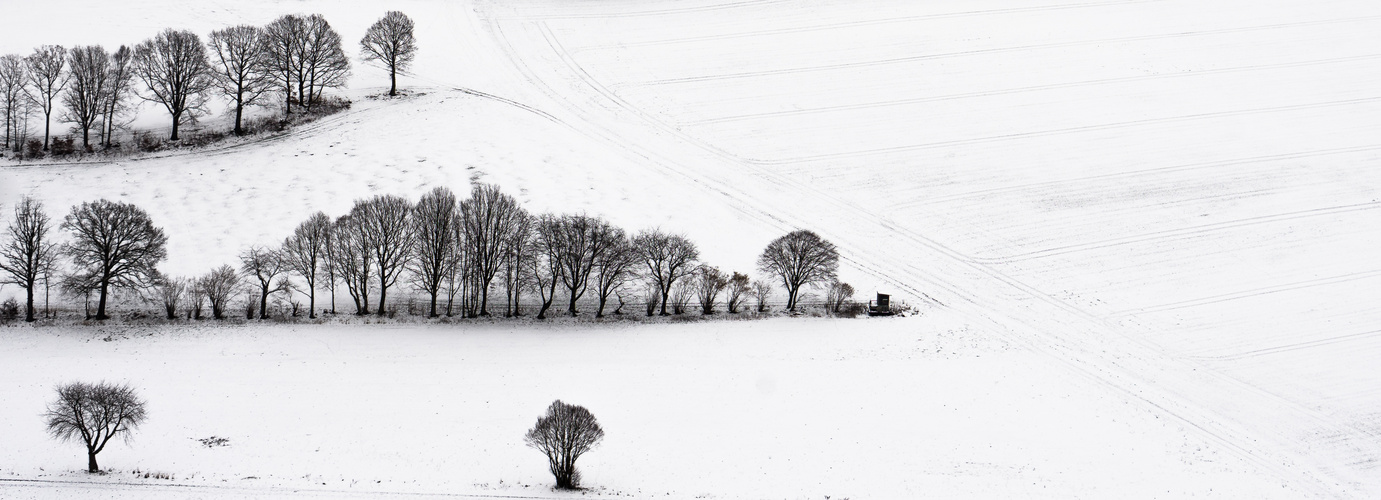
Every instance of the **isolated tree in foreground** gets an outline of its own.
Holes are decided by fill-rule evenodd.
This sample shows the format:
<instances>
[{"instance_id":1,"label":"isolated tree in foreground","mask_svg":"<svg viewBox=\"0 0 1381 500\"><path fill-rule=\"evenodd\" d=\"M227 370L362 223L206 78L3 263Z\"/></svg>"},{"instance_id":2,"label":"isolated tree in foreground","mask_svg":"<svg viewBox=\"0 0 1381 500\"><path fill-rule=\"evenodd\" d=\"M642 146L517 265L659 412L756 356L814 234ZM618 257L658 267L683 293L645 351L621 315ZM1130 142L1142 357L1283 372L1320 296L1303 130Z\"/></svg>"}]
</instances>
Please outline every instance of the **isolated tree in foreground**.
<instances>
[{"instance_id":1,"label":"isolated tree in foreground","mask_svg":"<svg viewBox=\"0 0 1381 500\"><path fill-rule=\"evenodd\" d=\"M96 457L113 437L119 435L128 440L131 432L144 422L147 416L145 404L128 384L115 385L103 382L95 384L77 382L57 386L58 399L49 404L45 415L47 430L52 437L62 441L80 440L86 447L88 456L88 473L100 473Z\"/></svg>"},{"instance_id":2,"label":"isolated tree in foreground","mask_svg":"<svg viewBox=\"0 0 1381 500\"><path fill-rule=\"evenodd\" d=\"M240 282L240 276L231 265L222 265L197 280L196 288L203 294L211 306L213 319L219 320L224 319L224 315L228 308L231 298L239 288Z\"/></svg>"},{"instance_id":3,"label":"isolated tree in foreground","mask_svg":"<svg viewBox=\"0 0 1381 500\"><path fill-rule=\"evenodd\" d=\"M414 35L414 22L400 11L389 11L369 28L360 42L365 60L379 61L385 64L389 70L391 84L389 95L396 96L398 72L405 70L412 63L417 51Z\"/></svg>"},{"instance_id":4,"label":"isolated tree in foreground","mask_svg":"<svg viewBox=\"0 0 1381 500\"><path fill-rule=\"evenodd\" d=\"M787 310L795 311L799 290L803 286L828 283L836 278L839 255L834 245L808 230L797 230L776 239L768 245L758 259L759 271L779 277L788 293Z\"/></svg>"},{"instance_id":5,"label":"isolated tree in foreground","mask_svg":"<svg viewBox=\"0 0 1381 500\"><path fill-rule=\"evenodd\" d=\"M241 271L245 277L251 279L253 283L259 287L259 319L268 319L267 301L273 289L275 278L284 271L284 260L278 252L270 249L254 246L241 253Z\"/></svg>"},{"instance_id":6,"label":"isolated tree in foreground","mask_svg":"<svg viewBox=\"0 0 1381 500\"><path fill-rule=\"evenodd\" d=\"M667 315L667 304L670 300L671 291L674 284L694 270L694 263L698 258L698 251L695 245L684 236L667 234L657 230L646 230L634 237L633 244L647 269L647 275L657 286L661 294L661 315Z\"/></svg>"},{"instance_id":7,"label":"isolated tree in foreground","mask_svg":"<svg viewBox=\"0 0 1381 500\"><path fill-rule=\"evenodd\" d=\"M280 253L285 269L301 276L306 283L306 289L309 299L309 318L315 318L315 293L319 280L318 276L326 265L328 258L328 247L331 243L331 219L324 213L318 211L297 227L291 237L285 239Z\"/></svg>"},{"instance_id":8,"label":"isolated tree in foreground","mask_svg":"<svg viewBox=\"0 0 1381 500\"><path fill-rule=\"evenodd\" d=\"M83 282L92 284L99 292L99 303L95 319L102 320L109 318L105 313L109 288L146 288L157 281L156 265L166 257L166 237L161 228L154 227L146 212L134 205L103 200L87 202L73 208L61 227L71 233L73 239L65 248L65 252L72 260Z\"/></svg>"},{"instance_id":9,"label":"isolated tree in foreground","mask_svg":"<svg viewBox=\"0 0 1381 500\"><path fill-rule=\"evenodd\" d=\"M243 134L242 119L245 107L255 104L272 87L272 78L265 49L265 36L262 28L246 25L241 25L213 31L207 40L212 62L211 77L216 89L232 103L235 111L233 134L239 135Z\"/></svg>"},{"instance_id":10,"label":"isolated tree in foreground","mask_svg":"<svg viewBox=\"0 0 1381 500\"><path fill-rule=\"evenodd\" d=\"M62 117L63 121L74 123L82 131L83 149L90 151L90 131L103 114L103 101L108 90L110 57L103 47L97 45L72 48L70 55L70 64L71 68L69 82L62 101L67 110Z\"/></svg>"},{"instance_id":11,"label":"isolated tree in foreground","mask_svg":"<svg viewBox=\"0 0 1381 500\"><path fill-rule=\"evenodd\" d=\"M67 74L64 70L67 58L67 51L60 45L45 45L35 49L35 52L25 59L29 80L27 91L31 101L38 104L43 111L45 120L43 150L49 150L50 126L54 100L67 83Z\"/></svg>"},{"instance_id":12,"label":"isolated tree in foreground","mask_svg":"<svg viewBox=\"0 0 1381 500\"><path fill-rule=\"evenodd\" d=\"M15 284L26 291L25 321L35 321L34 295L38 283L44 276L55 252L55 244L49 241L50 218L44 213L42 203L26 195L14 209L15 215L6 232L6 238L0 246L0 284Z\"/></svg>"},{"instance_id":13,"label":"isolated tree in foreground","mask_svg":"<svg viewBox=\"0 0 1381 500\"><path fill-rule=\"evenodd\" d=\"M575 405L569 405L557 400L548 407L546 412L526 434L525 439L527 445L544 453L548 460L549 469L555 478L559 489L578 489L580 477L575 465L578 458L590 450L602 440L604 433L594 416L586 408Z\"/></svg>"},{"instance_id":14,"label":"isolated tree in foreground","mask_svg":"<svg viewBox=\"0 0 1381 500\"><path fill-rule=\"evenodd\" d=\"M196 34L190 31L181 31L166 29L155 37L138 44L134 50L134 72L144 83L149 93L144 99L161 104L171 114L172 124L170 140L178 140L179 126L183 120L203 107L206 99L205 93L214 85L205 48Z\"/></svg>"}]
</instances>

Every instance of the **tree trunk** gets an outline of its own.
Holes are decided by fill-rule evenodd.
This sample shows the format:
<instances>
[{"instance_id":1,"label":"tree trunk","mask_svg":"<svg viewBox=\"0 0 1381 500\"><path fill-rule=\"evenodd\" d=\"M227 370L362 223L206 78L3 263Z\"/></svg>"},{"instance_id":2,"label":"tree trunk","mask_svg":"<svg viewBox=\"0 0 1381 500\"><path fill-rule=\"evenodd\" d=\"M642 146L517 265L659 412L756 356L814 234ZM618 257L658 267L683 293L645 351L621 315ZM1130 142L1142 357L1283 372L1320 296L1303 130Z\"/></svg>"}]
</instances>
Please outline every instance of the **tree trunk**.
<instances>
[{"instance_id":1,"label":"tree trunk","mask_svg":"<svg viewBox=\"0 0 1381 500\"><path fill-rule=\"evenodd\" d=\"M396 96L396 64L390 64L391 87L389 94L391 96Z\"/></svg>"},{"instance_id":2,"label":"tree trunk","mask_svg":"<svg viewBox=\"0 0 1381 500\"><path fill-rule=\"evenodd\" d=\"M268 319L267 306L267 298L269 294L269 284L265 284L261 286L262 292L260 298L260 304L259 319L263 320Z\"/></svg>"},{"instance_id":3,"label":"tree trunk","mask_svg":"<svg viewBox=\"0 0 1381 500\"><path fill-rule=\"evenodd\" d=\"M83 148L88 152L92 151L89 142L89 127L85 126L83 128Z\"/></svg>"},{"instance_id":4,"label":"tree trunk","mask_svg":"<svg viewBox=\"0 0 1381 500\"><path fill-rule=\"evenodd\" d=\"M178 135L180 119L180 113L173 113L172 129L171 134L170 140L178 140Z\"/></svg>"},{"instance_id":5,"label":"tree trunk","mask_svg":"<svg viewBox=\"0 0 1381 500\"><path fill-rule=\"evenodd\" d=\"M669 291L670 287L668 284L663 290L661 296L660 315L664 316L668 316L667 307L667 303L669 300Z\"/></svg>"},{"instance_id":6,"label":"tree trunk","mask_svg":"<svg viewBox=\"0 0 1381 500\"><path fill-rule=\"evenodd\" d=\"M34 302L33 283L30 283L30 286L26 289L27 293L26 322L31 322L35 321L34 311L35 312Z\"/></svg>"},{"instance_id":7,"label":"tree trunk","mask_svg":"<svg viewBox=\"0 0 1381 500\"><path fill-rule=\"evenodd\" d=\"M45 113L45 130L43 151L49 151L49 141L50 121L51 111Z\"/></svg>"},{"instance_id":8,"label":"tree trunk","mask_svg":"<svg viewBox=\"0 0 1381 500\"><path fill-rule=\"evenodd\" d=\"M105 313L106 308L108 281L102 281L100 289L100 294L98 304L98 308L96 316L96 320L103 320L108 319Z\"/></svg>"},{"instance_id":9,"label":"tree trunk","mask_svg":"<svg viewBox=\"0 0 1381 500\"><path fill-rule=\"evenodd\" d=\"M438 316L437 311L437 303L439 291L439 288L434 288L430 294L430 308L429 317L434 318Z\"/></svg>"},{"instance_id":10,"label":"tree trunk","mask_svg":"<svg viewBox=\"0 0 1381 500\"><path fill-rule=\"evenodd\" d=\"M309 285L309 319L316 319L315 308L315 285Z\"/></svg>"},{"instance_id":11,"label":"tree trunk","mask_svg":"<svg viewBox=\"0 0 1381 500\"><path fill-rule=\"evenodd\" d=\"M604 316L603 313L607 300L607 295L600 295L598 303L597 312L594 318L601 318Z\"/></svg>"},{"instance_id":12,"label":"tree trunk","mask_svg":"<svg viewBox=\"0 0 1381 500\"><path fill-rule=\"evenodd\" d=\"M100 472L96 458L96 453L88 450L88 473L98 473Z\"/></svg>"},{"instance_id":13,"label":"tree trunk","mask_svg":"<svg viewBox=\"0 0 1381 500\"><path fill-rule=\"evenodd\" d=\"M571 289L570 294L570 299L568 308L568 312L570 316L574 317L578 316L578 312L576 308L577 295L574 289Z\"/></svg>"},{"instance_id":14,"label":"tree trunk","mask_svg":"<svg viewBox=\"0 0 1381 500\"><path fill-rule=\"evenodd\" d=\"M788 287L788 291L789 295L788 300L788 305L787 307L789 311L795 311L796 305L797 295L799 287L791 288L793 287Z\"/></svg>"},{"instance_id":15,"label":"tree trunk","mask_svg":"<svg viewBox=\"0 0 1381 500\"><path fill-rule=\"evenodd\" d=\"M386 288L381 281L381 288L379 298L378 306L377 315L381 317L385 316L386 312L385 304L386 296Z\"/></svg>"},{"instance_id":16,"label":"tree trunk","mask_svg":"<svg viewBox=\"0 0 1381 500\"><path fill-rule=\"evenodd\" d=\"M488 289L489 287L485 286L480 289L481 298L480 303L480 316L489 316L487 309Z\"/></svg>"},{"instance_id":17,"label":"tree trunk","mask_svg":"<svg viewBox=\"0 0 1381 500\"><path fill-rule=\"evenodd\" d=\"M234 129L234 135L239 136L243 134L242 127L242 117L243 105L241 101L237 100L236 107L236 111Z\"/></svg>"}]
</instances>

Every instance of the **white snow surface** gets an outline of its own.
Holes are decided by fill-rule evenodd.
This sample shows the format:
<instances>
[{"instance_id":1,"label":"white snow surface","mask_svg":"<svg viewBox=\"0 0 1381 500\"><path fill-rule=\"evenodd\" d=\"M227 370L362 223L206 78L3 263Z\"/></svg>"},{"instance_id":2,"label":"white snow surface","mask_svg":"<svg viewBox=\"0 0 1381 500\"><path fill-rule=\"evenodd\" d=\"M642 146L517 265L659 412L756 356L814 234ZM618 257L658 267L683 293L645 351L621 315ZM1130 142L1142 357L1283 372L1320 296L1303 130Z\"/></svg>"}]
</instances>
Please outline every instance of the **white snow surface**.
<instances>
[{"instance_id":1,"label":"white snow surface","mask_svg":"<svg viewBox=\"0 0 1381 500\"><path fill-rule=\"evenodd\" d=\"M690 235L710 264L746 271L766 241L794 227L811 228L842 247L844 280L923 304L924 316L895 322L782 321L609 328L517 326L372 329L321 327L170 331L88 346L92 329L6 330L4 354L16 382L4 388L4 428L21 429L0 470L22 480L82 464L38 433L36 416L54 383L80 376L131 379L159 405L181 400L200 411L160 410L133 444L102 458L115 469L169 471L181 485L259 476L248 488L358 488L373 477L376 491L479 492L478 484L546 484L517 438L544 404L557 397L590 406L612 431L610 441L585 464L587 481L609 494L739 497L1266 497L1373 498L1381 495L1381 310L1378 306L1381 192L1381 3L1354 0L1016 2L1011 0L913 2L668 0L569 2L552 0L422 2L141 0L137 2L25 2L5 12L23 20L56 10L73 22L7 24L0 52L26 52L38 43L134 43L167 26L206 31L238 22L261 24L288 12L320 12L351 42L387 8L416 18L421 53L403 99L377 100L384 72L358 63L348 93L356 107L278 138L115 163L0 167L0 204L35 195L60 217L73 204L105 196L139 204L170 234L168 272L191 275L232 260L245 245L275 243L316 209L339 216L355 198L383 192L416 197L437 184L464 192L472 181L495 182L533 209L600 214L629 229L657 226ZM300 421L291 408L348 408L327 396L367 383L382 400L403 399L403 418L370 413L336 429L369 444L317 457ZM680 437L653 416L688 422L660 385L689 394L705 432ZM402 419L442 419L475 448L440 446ZM723 389L739 382L758 388L759 366L774 367L779 400L750 408L752 391ZM937 350L977 341L977 358L919 355L915 342L927 334ZM468 380L436 382L456 397L437 415L426 373L462 373ZM235 412L281 412L284 416L207 416L221 397L257 402ZM322 370L271 369L243 353L255 350ZM219 432L239 441L227 449L196 449L190 440ZM202 367L228 374L202 385L174 380ZM311 397L285 395L297 377L311 381ZM0 485L41 498L60 487ZM546 342L592 354L568 362ZM488 369L449 361L467 356L492 362ZM734 339L712 357L707 337ZM465 427L464 416L508 427ZM158 127L160 116L149 108L139 122Z\"/></svg>"}]
</instances>

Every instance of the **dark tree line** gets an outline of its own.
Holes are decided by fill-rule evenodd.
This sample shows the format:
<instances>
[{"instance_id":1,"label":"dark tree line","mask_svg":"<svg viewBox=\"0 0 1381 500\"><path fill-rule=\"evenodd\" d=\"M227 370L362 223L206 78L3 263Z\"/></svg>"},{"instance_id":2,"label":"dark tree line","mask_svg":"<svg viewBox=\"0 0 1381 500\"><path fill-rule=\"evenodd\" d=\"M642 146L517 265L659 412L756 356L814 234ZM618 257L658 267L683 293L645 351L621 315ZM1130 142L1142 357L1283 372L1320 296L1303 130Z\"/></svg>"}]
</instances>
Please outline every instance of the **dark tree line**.
<instances>
[{"instance_id":1,"label":"dark tree line","mask_svg":"<svg viewBox=\"0 0 1381 500\"><path fill-rule=\"evenodd\" d=\"M111 290L153 291L171 320L183 307L188 318L201 319L204 305L210 305L212 319L223 319L235 297L245 295L246 317L270 318L272 304L284 304L297 316L305 298L308 317L317 316L317 291L329 291L332 313L342 287L360 315L392 315L391 299L401 284L425 295L428 316L489 316L492 294L502 293L504 316L519 316L524 296L536 300L537 318L544 320L560 298L566 315L580 316L582 299L595 303L594 317L603 317L612 297L617 303L612 312L622 314L625 294L644 298L648 315L684 314L694 304L703 315L715 314L721 304L732 314L740 313L747 298L757 297L757 312L764 311L773 286L736 272L726 272L699 260L698 247L686 237L653 229L631 235L603 218L582 214L530 214L511 196L492 185L476 185L464 200L445 188L435 188L415 202L399 196L382 195L356 201L349 212L334 219L323 213L314 213L277 246L245 248L236 266L223 265L198 278L177 278L158 273L157 265L166 258L166 237L143 210L131 204L100 200L73 207L59 227L70 235L65 245L54 245L49 220L41 204L27 197L18 204L0 247L0 283L15 284L26 291L26 320L34 320L35 293L56 277L63 293L86 301L89 316L105 320ZM787 292L787 310L796 310L803 287L826 287L831 308L839 310L852 294L852 288L837 282L838 252L832 244L810 231L798 229L771 242L757 260L760 272L775 277ZM58 257L65 257L71 269L61 273Z\"/></svg>"},{"instance_id":2,"label":"dark tree line","mask_svg":"<svg viewBox=\"0 0 1381 500\"><path fill-rule=\"evenodd\" d=\"M0 55L0 109L5 149L18 152L30 135L29 119L42 115L43 123L42 151L49 151L53 115L59 103L66 109L57 120L73 124L73 130L81 134L83 149L92 150L92 129L96 131L100 145L112 147L111 135L134 110L133 96L159 104L170 114L171 128L170 140L178 140L180 127L205 115L208 98L217 94L226 100L234 117L233 133L243 134L243 114L248 107L265 104L275 94L282 100L285 120L292 114L294 105L308 112L322 102L326 90L344 88L352 65L344 50L342 39L322 15L284 15L265 26L234 26L211 32L205 43L192 31L167 29L132 47L122 46L112 52L99 45L77 47L69 50L57 45L41 45L29 56ZM370 27L360 42L363 58L384 63L390 74L390 95L397 94L397 74L409 67L417 51L411 18L392 10Z\"/></svg>"}]
</instances>

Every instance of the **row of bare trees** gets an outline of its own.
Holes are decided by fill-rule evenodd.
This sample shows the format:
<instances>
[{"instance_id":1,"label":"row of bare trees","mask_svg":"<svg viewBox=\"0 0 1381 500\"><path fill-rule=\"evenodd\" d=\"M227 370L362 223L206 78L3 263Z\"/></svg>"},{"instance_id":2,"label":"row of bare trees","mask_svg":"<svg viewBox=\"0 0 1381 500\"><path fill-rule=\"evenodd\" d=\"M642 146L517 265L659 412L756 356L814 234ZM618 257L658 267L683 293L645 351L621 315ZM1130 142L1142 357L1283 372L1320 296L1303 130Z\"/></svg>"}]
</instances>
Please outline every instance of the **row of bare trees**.
<instances>
[{"instance_id":1,"label":"row of bare trees","mask_svg":"<svg viewBox=\"0 0 1381 500\"><path fill-rule=\"evenodd\" d=\"M152 291L170 320L182 314L199 320L208 304L213 318L224 319L232 301L242 293L252 298L245 303L248 317L269 318L271 297L289 305L296 316L305 298L309 317L317 317L317 291L328 291L333 314L339 293L348 296L356 315L391 315L388 299L402 285L426 295L428 315L488 316L499 306L504 316L520 315L523 298L536 299L539 319L556 305L572 316L579 316L581 300L595 303L594 317L603 317L612 300L619 315L627 297L641 295L648 315L683 314L693 301L702 314L714 314L719 304L737 314L752 297L763 312L774 285L739 272L726 272L700 261L697 246L685 236L651 229L631 235L605 219L582 214L530 214L512 197L493 185L476 185L464 200L442 186L425 194L415 203L401 196L381 195L357 201L349 212L334 219L320 211L299 224L278 246L248 248L241 253L238 266L223 265L195 278L173 278L158 273L157 264L166 258L166 235L135 205L102 200L75 205L59 226L70 235L60 246L51 237L52 223L37 200L25 197L15 208L5 239L0 242L0 281L26 290L26 320L34 320L35 294L55 281L68 296L96 301L94 317L105 320L110 290ZM779 283L787 292L787 309L796 310L801 288L826 284L836 308L853 293L837 282L838 252L832 244L810 231L798 230L772 241L758 258L759 271ZM67 257L65 271L58 257Z\"/></svg>"},{"instance_id":2,"label":"row of bare trees","mask_svg":"<svg viewBox=\"0 0 1381 500\"><path fill-rule=\"evenodd\" d=\"M130 122L137 107L136 97L159 104L171 115L171 140L178 140L180 126L206 114L208 99L216 94L226 100L233 110L235 135L243 133L243 113L249 106L266 105L271 95L280 97L287 118L295 104L307 111L322 101L325 90L344 87L352 65L343 48L341 38L322 15L284 15L265 26L240 25L212 31L204 45L196 32L168 29L132 47L122 46L112 52L99 45L79 46L69 50L59 45L40 45L30 56L0 55L0 109L3 113L5 148L17 151L29 134L29 117L43 115L43 151L49 150L53 113L59 104L65 108L57 120L72 124L87 151L91 150L91 132L95 128L99 144L109 148L114 129ZM390 11L370 28L360 43L363 58L386 64L391 77L390 95L396 94L396 74L408 67L417 53L412 21L401 12Z\"/></svg>"}]
</instances>

